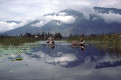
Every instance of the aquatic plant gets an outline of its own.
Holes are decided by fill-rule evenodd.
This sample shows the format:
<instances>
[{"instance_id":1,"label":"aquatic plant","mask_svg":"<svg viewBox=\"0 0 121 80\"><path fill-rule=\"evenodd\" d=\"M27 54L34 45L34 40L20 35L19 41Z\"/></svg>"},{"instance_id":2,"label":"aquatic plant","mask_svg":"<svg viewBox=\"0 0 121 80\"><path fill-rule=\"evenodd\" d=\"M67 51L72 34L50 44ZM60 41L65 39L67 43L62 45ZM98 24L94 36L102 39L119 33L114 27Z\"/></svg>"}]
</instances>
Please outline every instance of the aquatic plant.
<instances>
[{"instance_id":1,"label":"aquatic plant","mask_svg":"<svg viewBox=\"0 0 121 80\"><path fill-rule=\"evenodd\" d=\"M8 59L11 61L20 61L24 59L25 52L26 53L27 53L31 54L32 52L32 48L35 47L39 46L38 43L39 42L34 42L36 43L26 43L22 45L16 46L1 46L0 51L0 61L2 61L7 58Z\"/></svg>"},{"instance_id":2,"label":"aquatic plant","mask_svg":"<svg viewBox=\"0 0 121 80\"><path fill-rule=\"evenodd\" d=\"M18 46L23 44L26 43L37 42L35 41L41 40L36 38L30 37L3 37L5 38L1 38L0 41L0 45L8 46L9 45Z\"/></svg>"},{"instance_id":3,"label":"aquatic plant","mask_svg":"<svg viewBox=\"0 0 121 80\"><path fill-rule=\"evenodd\" d=\"M64 39L70 42L75 41L80 41L80 38L83 37L84 37L84 41L85 40L87 44L94 44L99 47L106 48L111 48L121 50L121 34L115 33L111 33L113 34L105 34L97 35L93 34L86 36L82 35L84 34L76 35L72 35L72 34L68 37L70 38Z\"/></svg>"}]
</instances>

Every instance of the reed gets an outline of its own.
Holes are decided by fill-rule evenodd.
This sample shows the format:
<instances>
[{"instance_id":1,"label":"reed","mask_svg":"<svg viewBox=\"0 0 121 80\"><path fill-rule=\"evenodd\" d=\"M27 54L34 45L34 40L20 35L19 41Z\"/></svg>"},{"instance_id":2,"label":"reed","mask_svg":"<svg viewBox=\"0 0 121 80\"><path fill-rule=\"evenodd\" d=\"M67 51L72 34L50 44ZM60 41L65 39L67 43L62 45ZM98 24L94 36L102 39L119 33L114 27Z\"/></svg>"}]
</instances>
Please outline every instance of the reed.
<instances>
[{"instance_id":1,"label":"reed","mask_svg":"<svg viewBox=\"0 0 121 80\"><path fill-rule=\"evenodd\" d=\"M88 42L90 44L97 44L97 46L105 47L114 48L121 48L121 34L114 33L116 34L104 34L97 36L91 36L85 37L86 42Z\"/></svg>"},{"instance_id":2,"label":"reed","mask_svg":"<svg viewBox=\"0 0 121 80\"><path fill-rule=\"evenodd\" d=\"M85 40L87 44L94 44L99 47L105 48L109 48L121 50L121 34L115 33L111 33L113 34L107 34L97 35L91 34L90 36L78 35L72 35L68 38L66 40L70 42L73 41L80 41L80 38L83 37L84 37L84 41Z\"/></svg>"},{"instance_id":3,"label":"reed","mask_svg":"<svg viewBox=\"0 0 121 80\"><path fill-rule=\"evenodd\" d=\"M0 45L8 46L9 45L16 46L21 45L25 43L35 42L36 41L40 40L40 39L32 37L2 37L4 38L0 38Z\"/></svg>"}]
</instances>

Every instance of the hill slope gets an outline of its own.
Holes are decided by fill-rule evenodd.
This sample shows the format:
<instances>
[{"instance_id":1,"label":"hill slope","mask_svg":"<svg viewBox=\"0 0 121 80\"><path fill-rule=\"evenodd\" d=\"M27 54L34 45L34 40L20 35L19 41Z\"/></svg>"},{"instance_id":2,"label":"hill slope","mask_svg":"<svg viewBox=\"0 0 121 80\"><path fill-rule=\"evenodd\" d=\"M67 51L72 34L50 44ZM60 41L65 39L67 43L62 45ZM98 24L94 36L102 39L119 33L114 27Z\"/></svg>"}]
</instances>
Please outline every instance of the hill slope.
<instances>
[{"instance_id":1,"label":"hill slope","mask_svg":"<svg viewBox=\"0 0 121 80\"><path fill-rule=\"evenodd\" d=\"M41 22L38 20L36 20L26 25L9 31L5 32L5 34L14 35L20 35L21 33L24 34L27 32L34 34L34 33L49 32L53 33L58 32L62 33L64 36L68 36L70 33L74 34L78 34L82 33L87 34L93 34L91 33L96 34L102 33L117 32L121 32L121 23L115 22L107 23L104 19L103 20L100 16L96 15L97 14L101 14L99 13L104 14L109 14L110 12L115 13L120 15L121 13L121 9L109 8L94 7L93 10L94 8L96 14L89 14L90 15L85 16L85 14L81 13L82 12L67 9L59 12L60 13L57 13L44 15L46 18L46 16L50 16L52 17L54 16L59 17L59 16L63 18L62 16L67 17L74 17L75 21L71 23L65 23L62 21L60 21L64 19L58 20L56 19L51 21L44 25L40 27L32 26L31 25ZM65 13L64 15L60 14L61 13Z\"/></svg>"}]
</instances>

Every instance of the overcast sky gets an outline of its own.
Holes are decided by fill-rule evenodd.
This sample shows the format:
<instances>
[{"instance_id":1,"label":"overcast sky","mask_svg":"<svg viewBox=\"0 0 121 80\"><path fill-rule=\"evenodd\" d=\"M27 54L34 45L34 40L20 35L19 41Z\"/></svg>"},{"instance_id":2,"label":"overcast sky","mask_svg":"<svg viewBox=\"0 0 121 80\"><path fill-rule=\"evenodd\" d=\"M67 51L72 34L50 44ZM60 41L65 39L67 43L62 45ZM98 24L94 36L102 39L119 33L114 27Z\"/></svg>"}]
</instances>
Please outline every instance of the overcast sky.
<instances>
[{"instance_id":1,"label":"overcast sky","mask_svg":"<svg viewBox=\"0 0 121 80\"><path fill-rule=\"evenodd\" d=\"M42 15L53 12L58 12L65 9L72 9L83 12L84 13L88 13L93 12L92 9L92 7L97 6L102 7L113 8L117 8L121 9L121 0L0 0L0 32L3 32L23 25L38 18L41 18ZM5 22L8 20L15 20L23 22L19 24L19 25L15 23L9 23Z\"/></svg>"}]
</instances>

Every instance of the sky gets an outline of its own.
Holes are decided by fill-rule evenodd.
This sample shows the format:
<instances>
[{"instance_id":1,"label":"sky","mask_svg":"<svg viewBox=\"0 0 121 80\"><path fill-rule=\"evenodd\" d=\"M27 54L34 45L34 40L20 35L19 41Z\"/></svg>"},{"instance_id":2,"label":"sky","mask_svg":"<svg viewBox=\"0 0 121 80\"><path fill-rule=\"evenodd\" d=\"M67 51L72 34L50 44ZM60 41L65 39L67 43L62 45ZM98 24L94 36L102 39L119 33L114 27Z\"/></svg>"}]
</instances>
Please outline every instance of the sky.
<instances>
[{"instance_id":1,"label":"sky","mask_svg":"<svg viewBox=\"0 0 121 80\"><path fill-rule=\"evenodd\" d=\"M24 25L28 23L37 19L43 19L43 15L50 13L56 13L62 10L67 9L71 9L83 12L85 14L93 13L92 7L93 8L95 6L110 8L116 8L121 9L121 0L0 0L0 32L4 32L10 30ZM61 14L60 15L58 18L57 16L51 17L51 19L60 20L66 23L69 23L69 21L74 21L74 18L72 16L68 16ZM121 15L109 14L110 16L114 15L114 18L113 18L110 20L113 21L113 20L112 19L115 19L118 21L121 20L118 18L121 18ZM16 21L20 21L22 23L9 22L5 22L10 20ZM40 21L40 23L34 25L42 25L46 24L42 21ZM102 16L101 14L99 15L103 17L101 18L106 18L104 17L108 15L106 14ZM108 20L111 18L107 18L104 20L108 22ZM50 15L49 18L50 20ZM47 21L47 16L46 19Z\"/></svg>"}]
</instances>

